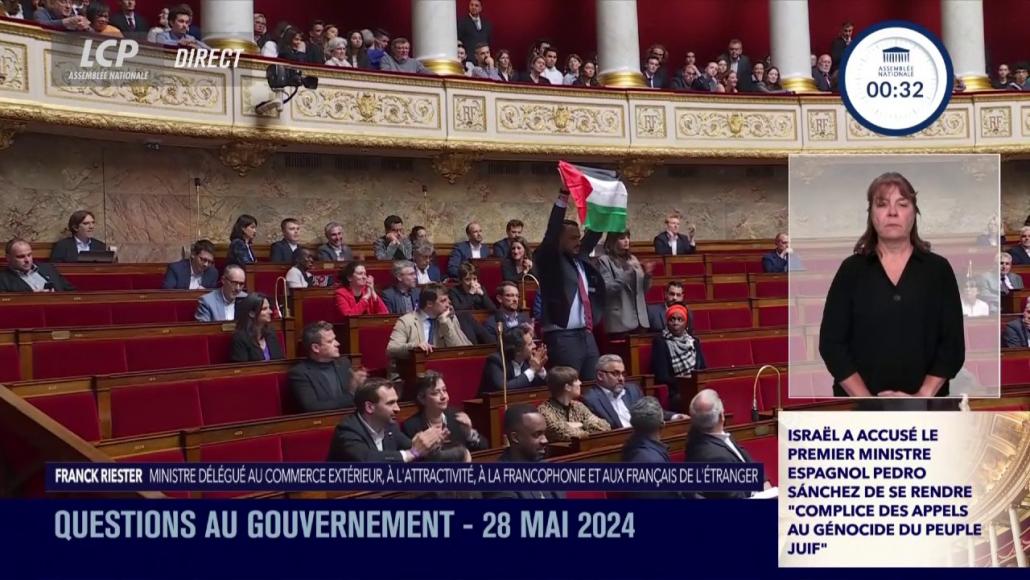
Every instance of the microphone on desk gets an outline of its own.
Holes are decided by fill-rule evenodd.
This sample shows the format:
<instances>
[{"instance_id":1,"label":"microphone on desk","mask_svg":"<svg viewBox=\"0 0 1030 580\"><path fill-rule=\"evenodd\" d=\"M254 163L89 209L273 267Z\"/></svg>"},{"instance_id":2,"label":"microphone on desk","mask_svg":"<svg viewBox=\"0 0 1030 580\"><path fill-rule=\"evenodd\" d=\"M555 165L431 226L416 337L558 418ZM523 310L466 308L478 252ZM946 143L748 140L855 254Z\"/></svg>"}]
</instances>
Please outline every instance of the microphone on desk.
<instances>
[{"instance_id":1,"label":"microphone on desk","mask_svg":"<svg viewBox=\"0 0 1030 580\"><path fill-rule=\"evenodd\" d=\"M763 365L758 371L755 377L753 387L753 401L751 415L752 422L757 422L760 418L757 401L757 391L761 374L767 369L771 369L776 373L777 379L777 412L781 409L782 403L780 402L781 392L781 383L782 377L779 369L772 365Z\"/></svg>"}]
</instances>

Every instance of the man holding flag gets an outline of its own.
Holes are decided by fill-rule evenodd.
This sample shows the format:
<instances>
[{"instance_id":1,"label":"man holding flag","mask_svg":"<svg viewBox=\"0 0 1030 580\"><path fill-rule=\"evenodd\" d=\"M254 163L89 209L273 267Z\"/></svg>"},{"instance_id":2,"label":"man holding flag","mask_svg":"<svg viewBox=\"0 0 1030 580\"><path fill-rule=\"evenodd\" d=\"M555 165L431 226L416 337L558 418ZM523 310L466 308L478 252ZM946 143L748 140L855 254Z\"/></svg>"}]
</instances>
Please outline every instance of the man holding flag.
<instances>
[{"instance_id":1,"label":"man holding flag","mask_svg":"<svg viewBox=\"0 0 1030 580\"><path fill-rule=\"evenodd\" d=\"M542 305L542 328L551 364L577 368L582 380L596 380L596 362L600 354L593 333L594 325L600 323L604 307L604 280L588 259L604 231L625 231L627 191L614 172L577 166L561 161L558 166L565 185L552 210L545 235L536 253L536 260ZM577 204L580 218L587 228L582 238L578 222L564 219L570 195Z\"/></svg>"}]
</instances>

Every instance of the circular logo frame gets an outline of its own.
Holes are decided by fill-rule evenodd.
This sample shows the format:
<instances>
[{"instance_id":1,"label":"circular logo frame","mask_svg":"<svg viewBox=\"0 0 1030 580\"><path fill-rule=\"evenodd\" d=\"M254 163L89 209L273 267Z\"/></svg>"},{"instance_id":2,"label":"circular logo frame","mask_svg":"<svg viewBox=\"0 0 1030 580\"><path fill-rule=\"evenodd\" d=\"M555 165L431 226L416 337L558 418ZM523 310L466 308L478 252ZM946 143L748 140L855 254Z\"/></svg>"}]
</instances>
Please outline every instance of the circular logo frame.
<instances>
[{"instance_id":1,"label":"circular logo frame","mask_svg":"<svg viewBox=\"0 0 1030 580\"><path fill-rule=\"evenodd\" d=\"M892 20L882 22L865 29L849 45L844 54L839 74L839 85L841 97L847 110L862 126L878 134L897 137L910 135L925 129L938 119L950 103L954 85L954 68L949 54L939 38L923 26L908 21ZM947 79L943 89L943 97L938 105L928 116L909 126L900 128L889 128L883 127L872 121L858 111L855 102L867 99L866 95L858 95L853 99L847 89L848 72L852 54L872 35L879 33L887 29L902 29L909 32L905 39L915 42L928 52L936 51L943 63L944 71L937 70L939 76L942 71ZM910 38L914 32L917 38Z\"/></svg>"}]
</instances>

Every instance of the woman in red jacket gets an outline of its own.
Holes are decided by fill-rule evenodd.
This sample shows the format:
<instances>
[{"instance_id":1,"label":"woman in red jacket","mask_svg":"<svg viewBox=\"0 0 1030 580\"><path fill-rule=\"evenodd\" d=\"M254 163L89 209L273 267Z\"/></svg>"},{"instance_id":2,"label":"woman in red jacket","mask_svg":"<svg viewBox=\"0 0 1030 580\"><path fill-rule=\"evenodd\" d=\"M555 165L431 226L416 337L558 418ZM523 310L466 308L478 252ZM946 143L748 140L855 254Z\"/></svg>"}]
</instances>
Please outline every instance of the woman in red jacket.
<instances>
[{"instance_id":1,"label":"woman in red jacket","mask_svg":"<svg viewBox=\"0 0 1030 580\"><path fill-rule=\"evenodd\" d=\"M336 290L335 297L338 311L345 317L365 315L384 315L389 313L388 309L376 292L373 277L367 274L365 266L359 261L351 261L344 266L340 273L341 287Z\"/></svg>"}]
</instances>

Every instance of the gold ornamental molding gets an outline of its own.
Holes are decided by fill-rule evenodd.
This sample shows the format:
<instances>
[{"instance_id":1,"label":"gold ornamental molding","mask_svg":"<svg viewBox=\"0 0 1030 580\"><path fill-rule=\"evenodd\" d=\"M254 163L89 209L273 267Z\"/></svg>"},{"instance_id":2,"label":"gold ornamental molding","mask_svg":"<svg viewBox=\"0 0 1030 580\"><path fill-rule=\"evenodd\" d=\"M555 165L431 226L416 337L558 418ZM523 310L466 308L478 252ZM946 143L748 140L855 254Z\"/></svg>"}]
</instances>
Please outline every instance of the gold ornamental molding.
<instances>
[{"instance_id":1,"label":"gold ornamental molding","mask_svg":"<svg viewBox=\"0 0 1030 580\"><path fill-rule=\"evenodd\" d=\"M927 128L916 134L898 138L904 140L927 139L969 139L970 134L969 109L960 109L947 110ZM848 120L848 140L884 139L884 137L867 129L849 115Z\"/></svg>"},{"instance_id":2,"label":"gold ornamental molding","mask_svg":"<svg viewBox=\"0 0 1030 580\"><path fill-rule=\"evenodd\" d=\"M797 123L797 112L792 110L759 112L755 111L743 111L724 109L711 109L691 110L683 108L676 108L676 128L678 137L688 139L747 139L759 141L777 140L782 141L792 141L797 139L798 132Z\"/></svg>"},{"instance_id":3,"label":"gold ornamental molding","mask_svg":"<svg viewBox=\"0 0 1030 580\"><path fill-rule=\"evenodd\" d=\"M8 149L14 142L16 135L24 131L26 125L23 123L0 120L0 151Z\"/></svg>"},{"instance_id":4,"label":"gold ornamental molding","mask_svg":"<svg viewBox=\"0 0 1030 580\"><path fill-rule=\"evenodd\" d=\"M350 125L436 130L441 129L440 98L433 94L392 92L325 86L316 91L301 91L292 103L292 116L300 120Z\"/></svg>"},{"instance_id":5,"label":"gold ornamental molding","mask_svg":"<svg viewBox=\"0 0 1030 580\"><path fill-rule=\"evenodd\" d=\"M661 162L656 160L636 158L622 160L619 164L619 174L628 182L634 186L640 185L646 178L650 177Z\"/></svg>"},{"instance_id":6,"label":"gold ornamental molding","mask_svg":"<svg viewBox=\"0 0 1030 580\"><path fill-rule=\"evenodd\" d=\"M478 160L480 156L473 154L453 152L437 155L433 161L433 167L435 171L452 185L459 179L468 173L471 169L473 162Z\"/></svg>"},{"instance_id":7,"label":"gold ornamental molding","mask_svg":"<svg viewBox=\"0 0 1030 580\"><path fill-rule=\"evenodd\" d=\"M498 133L562 135L619 138L625 137L622 107L617 106L529 101L517 101L496 99Z\"/></svg>"},{"instance_id":8,"label":"gold ornamental molding","mask_svg":"<svg viewBox=\"0 0 1030 580\"><path fill-rule=\"evenodd\" d=\"M251 170L263 166L266 162L277 150L277 146L269 142L255 141L235 141L221 146L219 153L219 160L226 166L236 171L239 176L243 177Z\"/></svg>"}]
</instances>

